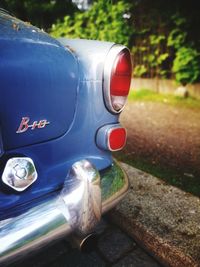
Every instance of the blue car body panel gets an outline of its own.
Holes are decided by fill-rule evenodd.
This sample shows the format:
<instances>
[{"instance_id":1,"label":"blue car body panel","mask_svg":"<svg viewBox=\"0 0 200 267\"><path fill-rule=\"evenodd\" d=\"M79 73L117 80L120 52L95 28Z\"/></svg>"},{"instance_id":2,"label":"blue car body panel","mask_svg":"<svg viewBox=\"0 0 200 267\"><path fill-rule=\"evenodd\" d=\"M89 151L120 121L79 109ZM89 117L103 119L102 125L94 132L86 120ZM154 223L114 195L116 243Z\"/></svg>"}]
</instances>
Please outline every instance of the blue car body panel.
<instances>
[{"instance_id":1,"label":"blue car body panel","mask_svg":"<svg viewBox=\"0 0 200 267\"><path fill-rule=\"evenodd\" d=\"M118 115L111 114L105 107L102 88L103 71L105 58L113 44L104 42L62 39L58 42L36 28L26 24L6 14L0 14L0 130L2 137L1 159L1 175L7 159L15 155L29 157L34 161L38 174L38 180L22 193L16 192L0 182L0 218L5 216L5 211L13 208L17 205L27 202L56 190L61 187L69 169L74 162L83 159L88 159L95 165L98 170L103 170L112 164L112 157L110 152L98 148L95 141L97 130L105 125L118 123ZM51 123L43 129L28 130L23 133L15 134L23 116L28 116L32 121L46 119Z\"/></svg>"},{"instance_id":2,"label":"blue car body panel","mask_svg":"<svg viewBox=\"0 0 200 267\"><path fill-rule=\"evenodd\" d=\"M1 83L0 88L0 116L2 137L5 150L9 150L15 148L41 142L61 136L69 129L74 117L76 104L78 81L78 68L77 61L72 53L57 42L52 38L41 32L37 32L28 25L28 29L20 22L17 29L13 28L13 24L7 23L4 27L0 27L0 79ZM30 123L36 121L46 119L50 124L40 131L36 130L34 132L30 130L20 134L15 134L23 117L30 117Z\"/></svg>"}]
</instances>

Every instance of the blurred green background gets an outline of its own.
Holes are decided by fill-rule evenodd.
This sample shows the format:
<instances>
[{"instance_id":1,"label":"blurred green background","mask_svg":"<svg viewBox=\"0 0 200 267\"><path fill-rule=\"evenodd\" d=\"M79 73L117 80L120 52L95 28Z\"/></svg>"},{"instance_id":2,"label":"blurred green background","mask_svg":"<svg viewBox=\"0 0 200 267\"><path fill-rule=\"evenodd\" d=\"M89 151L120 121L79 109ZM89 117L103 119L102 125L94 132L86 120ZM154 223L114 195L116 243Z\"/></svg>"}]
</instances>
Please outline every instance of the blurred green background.
<instances>
[{"instance_id":1,"label":"blurred green background","mask_svg":"<svg viewBox=\"0 0 200 267\"><path fill-rule=\"evenodd\" d=\"M60 36L64 36L72 38L80 38L104 40L128 45L134 57L134 76L148 78L172 78L182 85L200 82L200 30L199 32L200 21L198 1L190 0L178 0L170 1L156 0L152 1L146 0L119 0L121 1L107 0L90 1L84 0L45 0L41 1L31 0L0 0L0 7L5 8L21 19L29 22L47 31L56 37Z\"/></svg>"}]
</instances>

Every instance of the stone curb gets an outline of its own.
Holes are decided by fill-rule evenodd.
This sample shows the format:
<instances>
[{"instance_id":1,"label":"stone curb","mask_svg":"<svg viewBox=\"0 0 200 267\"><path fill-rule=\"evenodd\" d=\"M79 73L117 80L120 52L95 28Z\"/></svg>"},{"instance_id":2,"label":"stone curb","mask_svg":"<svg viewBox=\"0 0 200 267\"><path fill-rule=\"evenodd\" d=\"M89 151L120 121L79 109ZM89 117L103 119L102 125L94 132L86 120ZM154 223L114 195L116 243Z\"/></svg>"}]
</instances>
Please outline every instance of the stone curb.
<instances>
[{"instance_id":1,"label":"stone curb","mask_svg":"<svg viewBox=\"0 0 200 267\"><path fill-rule=\"evenodd\" d=\"M200 199L175 187L169 185L157 178L136 169L128 165L122 163L122 166L129 176L130 182L130 190L122 202L113 210L109 214L109 219L120 227L131 236L162 264L166 266L181 267L195 267L200 266Z\"/></svg>"}]
</instances>

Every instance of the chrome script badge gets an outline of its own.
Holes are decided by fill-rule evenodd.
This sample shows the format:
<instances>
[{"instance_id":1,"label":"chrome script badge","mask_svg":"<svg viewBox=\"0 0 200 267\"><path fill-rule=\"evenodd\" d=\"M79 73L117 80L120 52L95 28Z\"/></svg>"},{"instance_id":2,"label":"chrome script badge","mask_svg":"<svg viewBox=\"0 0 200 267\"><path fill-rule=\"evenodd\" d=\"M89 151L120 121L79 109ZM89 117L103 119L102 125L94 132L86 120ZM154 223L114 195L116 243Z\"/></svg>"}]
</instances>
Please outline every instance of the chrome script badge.
<instances>
[{"instance_id":1,"label":"chrome script badge","mask_svg":"<svg viewBox=\"0 0 200 267\"><path fill-rule=\"evenodd\" d=\"M50 122L45 119L37 121L33 121L33 123L28 123L30 122L30 118L28 117L22 117L22 119L18 129L16 132L17 133L22 133L26 132L29 128L32 130L45 128L49 123L50 125Z\"/></svg>"}]
</instances>

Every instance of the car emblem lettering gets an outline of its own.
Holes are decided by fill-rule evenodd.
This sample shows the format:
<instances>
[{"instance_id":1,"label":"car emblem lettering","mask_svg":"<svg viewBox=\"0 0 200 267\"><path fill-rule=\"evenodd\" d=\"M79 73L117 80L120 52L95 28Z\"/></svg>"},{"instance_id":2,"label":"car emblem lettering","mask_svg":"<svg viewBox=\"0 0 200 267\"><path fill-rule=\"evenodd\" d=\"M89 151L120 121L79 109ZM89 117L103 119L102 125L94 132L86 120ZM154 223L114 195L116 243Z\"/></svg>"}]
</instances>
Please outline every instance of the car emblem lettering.
<instances>
[{"instance_id":1,"label":"car emblem lettering","mask_svg":"<svg viewBox=\"0 0 200 267\"><path fill-rule=\"evenodd\" d=\"M22 119L18 129L16 132L17 133L22 133L26 132L29 128L32 130L44 128L49 124L51 123L45 119L37 121L35 121L31 124L29 124L30 120L30 118L28 117L22 117Z\"/></svg>"}]
</instances>

